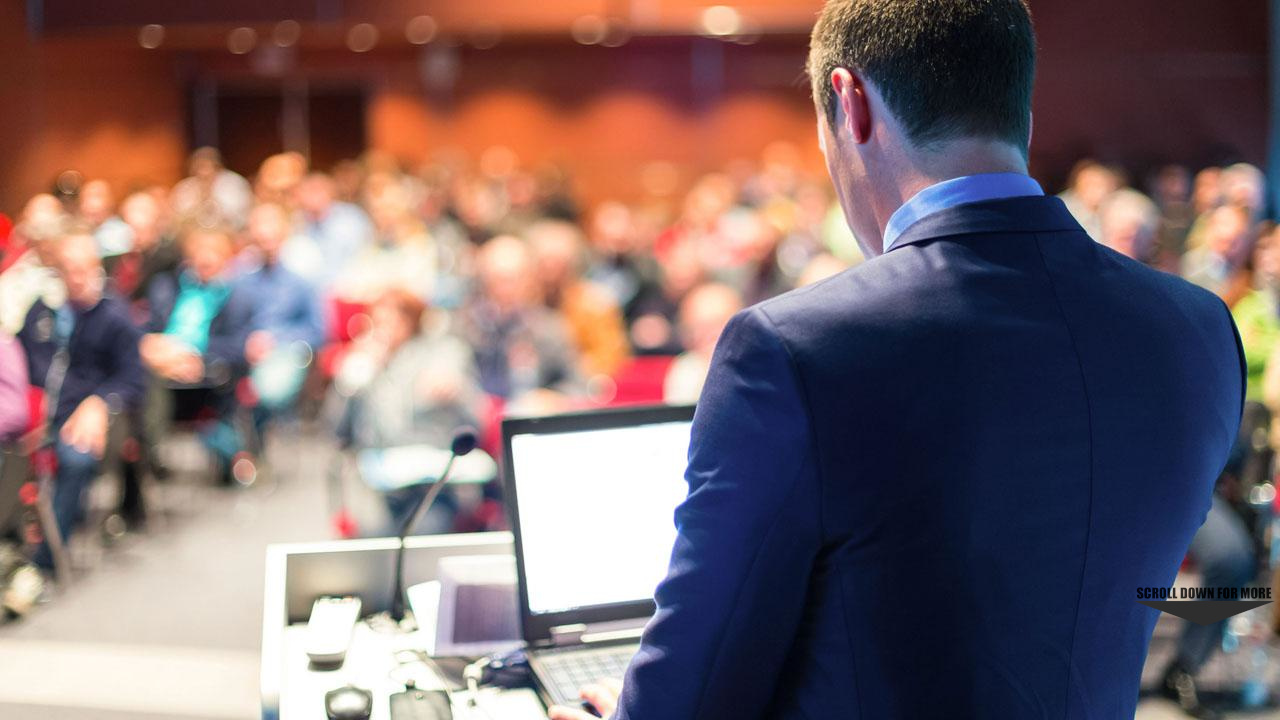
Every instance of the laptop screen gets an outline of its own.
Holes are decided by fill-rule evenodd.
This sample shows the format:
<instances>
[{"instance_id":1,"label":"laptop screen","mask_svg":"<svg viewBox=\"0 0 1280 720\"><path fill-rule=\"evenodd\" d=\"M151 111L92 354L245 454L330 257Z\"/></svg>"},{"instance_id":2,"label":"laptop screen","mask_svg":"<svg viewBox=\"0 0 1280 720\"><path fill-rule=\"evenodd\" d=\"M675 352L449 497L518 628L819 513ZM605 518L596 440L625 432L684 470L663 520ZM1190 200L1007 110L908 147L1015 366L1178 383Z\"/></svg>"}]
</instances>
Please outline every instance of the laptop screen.
<instances>
[{"instance_id":1,"label":"laptop screen","mask_svg":"<svg viewBox=\"0 0 1280 720\"><path fill-rule=\"evenodd\" d=\"M619 427L514 434L510 438L510 473L518 499L516 512L529 614L538 615L651 600L655 589L666 573L675 536L673 513L688 493L685 478L691 421L668 419Z\"/></svg>"}]
</instances>

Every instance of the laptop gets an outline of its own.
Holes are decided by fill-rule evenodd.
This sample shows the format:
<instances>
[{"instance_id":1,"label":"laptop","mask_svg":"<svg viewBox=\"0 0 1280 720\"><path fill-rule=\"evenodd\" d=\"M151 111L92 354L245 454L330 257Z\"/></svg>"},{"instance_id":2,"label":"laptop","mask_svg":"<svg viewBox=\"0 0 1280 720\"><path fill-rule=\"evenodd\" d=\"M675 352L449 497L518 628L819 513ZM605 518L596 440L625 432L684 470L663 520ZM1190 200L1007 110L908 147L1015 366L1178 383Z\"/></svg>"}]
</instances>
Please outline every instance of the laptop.
<instances>
[{"instance_id":1,"label":"laptop","mask_svg":"<svg viewBox=\"0 0 1280 720\"><path fill-rule=\"evenodd\" d=\"M514 538L522 633L534 679L546 703L578 706L581 686L606 678L620 678L638 648L640 634L655 610L653 593L666 574L675 537L674 510L688 495L685 479L693 406L646 406L503 421L504 491Z\"/></svg>"}]
</instances>

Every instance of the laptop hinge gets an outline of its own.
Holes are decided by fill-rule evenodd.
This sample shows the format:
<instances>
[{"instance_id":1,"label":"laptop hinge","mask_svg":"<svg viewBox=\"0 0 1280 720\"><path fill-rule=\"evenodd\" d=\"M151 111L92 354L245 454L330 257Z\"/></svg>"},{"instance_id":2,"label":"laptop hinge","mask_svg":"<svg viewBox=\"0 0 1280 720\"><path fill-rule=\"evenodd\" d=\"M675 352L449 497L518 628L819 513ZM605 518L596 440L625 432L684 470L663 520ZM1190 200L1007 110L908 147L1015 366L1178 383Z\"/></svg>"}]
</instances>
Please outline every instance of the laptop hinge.
<instances>
[{"instance_id":1,"label":"laptop hinge","mask_svg":"<svg viewBox=\"0 0 1280 720\"><path fill-rule=\"evenodd\" d=\"M561 626L557 626L550 628L551 639L552 645L557 646L575 645L583 643L583 637L587 630L587 625L580 623Z\"/></svg>"},{"instance_id":2,"label":"laptop hinge","mask_svg":"<svg viewBox=\"0 0 1280 720\"><path fill-rule=\"evenodd\" d=\"M599 623L589 625L580 623L557 626L550 628L551 641L554 646L567 646L639 639L643 633L645 618Z\"/></svg>"}]
</instances>

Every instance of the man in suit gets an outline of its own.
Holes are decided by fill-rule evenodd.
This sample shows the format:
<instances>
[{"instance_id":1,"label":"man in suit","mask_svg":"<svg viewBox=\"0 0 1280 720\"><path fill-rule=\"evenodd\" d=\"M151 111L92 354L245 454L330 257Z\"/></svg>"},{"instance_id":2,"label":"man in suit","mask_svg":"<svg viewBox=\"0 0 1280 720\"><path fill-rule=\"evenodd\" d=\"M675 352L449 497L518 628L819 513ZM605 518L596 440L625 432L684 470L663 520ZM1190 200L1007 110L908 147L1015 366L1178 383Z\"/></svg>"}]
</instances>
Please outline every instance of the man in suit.
<instances>
[{"instance_id":1,"label":"man in suit","mask_svg":"<svg viewBox=\"0 0 1280 720\"><path fill-rule=\"evenodd\" d=\"M656 592L657 609L616 698L604 687L584 692L596 707L622 720L717 718L1122 718L1134 715L1142 666L1157 612L1135 602L1135 588L1168 586L1205 511L1240 420L1244 376L1237 337L1223 302L1179 279L1147 268L1089 239L1064 206L1026 176L1035 44L1028 11L1022 0L830 0L814 28L809 62L824 153L846 216L870 261L832 278L750 308L735 317L720 340L695 419L687 478L691 491L676 515L678 532L669 573ZM573 709L555 709L553 718L580 718Z\"/></svg>"}]
</instances>

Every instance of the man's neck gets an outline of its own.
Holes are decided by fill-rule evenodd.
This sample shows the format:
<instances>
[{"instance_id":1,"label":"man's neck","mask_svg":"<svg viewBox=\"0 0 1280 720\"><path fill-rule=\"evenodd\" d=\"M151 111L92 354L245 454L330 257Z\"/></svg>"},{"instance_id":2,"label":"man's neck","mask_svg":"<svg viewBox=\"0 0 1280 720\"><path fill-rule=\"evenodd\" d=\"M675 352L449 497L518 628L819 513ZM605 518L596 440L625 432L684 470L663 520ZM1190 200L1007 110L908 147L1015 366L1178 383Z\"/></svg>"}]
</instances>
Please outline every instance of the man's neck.
<instances>
[{"instance_id":1,"label":"man's neck","mask_svg":"<svg viewBox=\"0 0 1280 720\"><path fill-rule=\"evenodd\" d=\"M933 185L960 177L992 173L1012 173L1027 174L1027 161L1015 147L1003 142L979 139L963 139L949 142L935 150L904 153L896 162L888 182L879 183L873 201L882 247L884 230L891 216L909 200L921 191Z\"/></svg>"}]
</instances>

